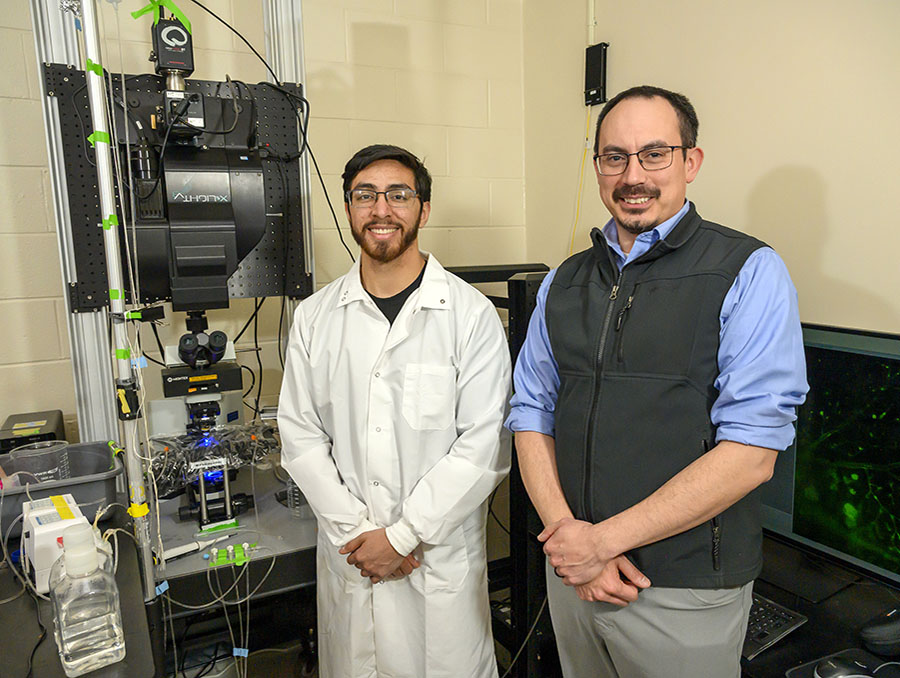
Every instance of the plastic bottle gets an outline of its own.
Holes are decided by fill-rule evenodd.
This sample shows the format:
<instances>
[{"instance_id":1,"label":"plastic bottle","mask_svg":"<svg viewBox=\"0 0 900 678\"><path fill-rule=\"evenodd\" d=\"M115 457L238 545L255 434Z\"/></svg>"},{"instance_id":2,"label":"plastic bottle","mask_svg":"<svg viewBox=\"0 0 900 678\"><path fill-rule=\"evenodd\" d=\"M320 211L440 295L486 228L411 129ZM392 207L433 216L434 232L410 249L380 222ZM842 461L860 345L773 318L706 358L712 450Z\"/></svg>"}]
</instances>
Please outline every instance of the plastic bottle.
<instances>
[{"instance_id":1,"label":"plastic bottle","mask_svg":"<svg viewBox=\"0 0 900 678\"><path fill-rule=\"evenodd\" d=\"M87 523L70 527L63 532L63 555L53 564L50 577L51 593L54 615L54 634L63 668L68 678L73 678L122 660L125 656L125 646L118 591L106 553L99 552L95 543L94 531Z\"/></svg>"}]
</instances>

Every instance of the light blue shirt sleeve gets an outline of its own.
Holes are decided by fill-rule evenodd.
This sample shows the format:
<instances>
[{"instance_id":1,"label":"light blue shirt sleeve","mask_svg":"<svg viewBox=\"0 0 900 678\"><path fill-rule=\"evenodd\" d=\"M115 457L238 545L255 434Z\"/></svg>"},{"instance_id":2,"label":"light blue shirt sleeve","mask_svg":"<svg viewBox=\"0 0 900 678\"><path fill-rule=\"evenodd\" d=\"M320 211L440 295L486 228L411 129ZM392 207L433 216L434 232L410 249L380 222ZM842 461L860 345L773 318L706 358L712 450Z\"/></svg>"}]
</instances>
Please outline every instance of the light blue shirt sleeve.
<instances>
[{"instance_id":1,"label":"light blue shirt sleeve","mask_svg":"<svg viewBox=\"0 0 900 678\"><path fill-rule=\"evenodd\" d=\"M720 343L718 353L719 376L714 382L719 394L711 410L711 421L717 428L717 441L727 440L779 450L787 449L794 437L795 408L803 403L807 389L805 359L796 291L783 261L770 247L756 250L746 261L725 298L720 313Z\"/></svg>"},{"instance_id":2,"label":"light blue shirt sleeve","mask_svg":"<svg viewBox=\"0 0 900 678\"><path fill-rule=\"evenodd\" d=\"M511 431L535 431L551 436L555 435L555 410L559 386L558 364L553 356L546 327L545 310L549 287L556 273L555 268L545 276L536 296L536 304L531 316L526 337L515 365L514 376L515 393L510 402L511 411L504 425Z\"/></svg>"}]
</instances>

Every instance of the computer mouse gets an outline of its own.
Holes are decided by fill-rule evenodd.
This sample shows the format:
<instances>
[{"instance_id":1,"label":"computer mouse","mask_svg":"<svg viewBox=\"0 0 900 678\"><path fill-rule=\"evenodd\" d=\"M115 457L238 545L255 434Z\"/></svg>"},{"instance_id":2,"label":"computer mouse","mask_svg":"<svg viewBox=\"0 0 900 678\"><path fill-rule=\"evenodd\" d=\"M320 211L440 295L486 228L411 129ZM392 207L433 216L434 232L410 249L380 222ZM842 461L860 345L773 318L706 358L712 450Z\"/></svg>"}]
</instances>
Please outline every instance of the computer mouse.
<instances>
[{"instance_id":1,"label":"computer mouse","mask_svg":"<svg viewBox=\"0 0 900 678\"><path fill-rule=\"evenodd\" d=\"M824 659L817 664L814 671L814 678L874 678L874 674L870 670L865 664L843 657L838 656Z\"/></svg>"}]
</instances>

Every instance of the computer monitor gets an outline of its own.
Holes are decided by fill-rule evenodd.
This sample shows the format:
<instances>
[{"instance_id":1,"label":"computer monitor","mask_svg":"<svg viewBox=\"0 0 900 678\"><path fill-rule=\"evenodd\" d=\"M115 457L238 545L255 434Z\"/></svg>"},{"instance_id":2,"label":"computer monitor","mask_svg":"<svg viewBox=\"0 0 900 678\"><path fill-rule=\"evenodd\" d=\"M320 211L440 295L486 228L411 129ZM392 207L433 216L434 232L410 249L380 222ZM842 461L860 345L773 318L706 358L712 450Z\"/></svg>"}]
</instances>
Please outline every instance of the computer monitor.
<instances>
[{"instance_id":1,"label":"computer monitor","mask_svg":"<svg viewBox=\"0 0 900 678\"><path fill-rule=\"evenodd\" d=\"M803 331L810 391L805 404L798 411L796 444L779 455L772 480L761 488L763 528L807 549L837 559L853 569L900 587L900 336L806 324Z\"/></svg>"}]
</instances>

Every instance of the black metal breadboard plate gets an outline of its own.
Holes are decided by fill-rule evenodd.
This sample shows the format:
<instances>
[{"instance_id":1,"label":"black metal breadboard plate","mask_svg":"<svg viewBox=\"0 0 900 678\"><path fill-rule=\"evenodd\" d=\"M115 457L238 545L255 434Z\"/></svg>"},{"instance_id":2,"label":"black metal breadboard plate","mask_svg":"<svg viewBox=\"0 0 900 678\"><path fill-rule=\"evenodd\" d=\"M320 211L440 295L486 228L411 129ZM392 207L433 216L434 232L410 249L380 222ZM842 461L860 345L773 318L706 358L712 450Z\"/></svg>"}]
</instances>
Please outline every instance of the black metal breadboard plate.
<instances>
[{"instance_id":1,"label":"black metal breadboard plate","mask_svg":"<svg viewBox=\"0 0 900 678\"><path fill-rule=\"evenodd\" d=\"M67 65L43 64L45 94L57 100L77 282L70 284L70 311L75 312L93 311L108 305L109 297L94 150L86 138L93 132L84 72ZM288 295L292 298L303 298L312 293L312 277L305 264L305 248L313 246L304 239L298 160L287 162L272 156L263 160L266 213L266 233L229 279L229 297L239 298ZM297 152L300 147L296 106L286 95L265 83L253 84L190 80L185 80L185 92L222 99L230 107L233 94L237 96L241 116L235 130L228 134L199 134L196 145L211 147L246 148L249 142L275 157ZM163 132L150 124L161 103L166 80L158 75L124 75L124 98L122 75L107 77L107 91L116 134L121 146L127 134L133 143L138 137L133 123L127 121L121 105L127 105L130 118L140 120L150 141L158 146L163 142ZM214 110L206 122L206 129L224 129ZM119 186L115 187L119 223L125 222ZM304 92L300 84L284 83L283 88L300 96ZM144 296L141 304L163 300ZM122 165L122 174L127 178L127 165Z\"/></svg>"}]
</instances>

